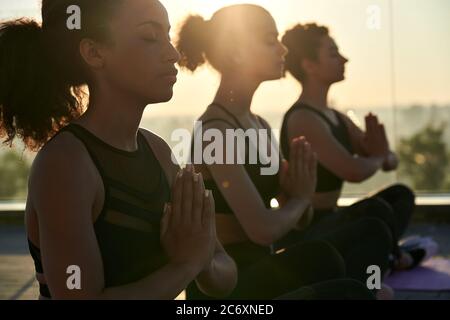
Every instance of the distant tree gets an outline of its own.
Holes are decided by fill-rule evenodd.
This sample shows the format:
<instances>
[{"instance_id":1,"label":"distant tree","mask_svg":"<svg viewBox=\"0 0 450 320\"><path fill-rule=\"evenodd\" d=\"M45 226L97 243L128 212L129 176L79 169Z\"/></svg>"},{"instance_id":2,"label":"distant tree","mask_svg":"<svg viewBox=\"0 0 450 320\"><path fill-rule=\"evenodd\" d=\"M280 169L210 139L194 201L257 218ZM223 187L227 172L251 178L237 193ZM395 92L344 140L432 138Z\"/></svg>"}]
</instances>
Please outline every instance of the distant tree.
<instances>
[{"instance_id":1,"label":"distant tree","mask_svg":"<svg viewBox=\"0 0 450 320\"><path fill-rule=\"evenodd\" d=\"M400 161L400 165L399 172L401 177L410 180L416 190L425 191L442 191L449 188L450 184L447 176L449 167L450 156L444 141L444 135L446 124L435 126L428 124L420 131L409 138L401 139L398 148L398 153Z\"/></svg>"},{"instance_id":2,"label":"distant tree","mask_svg":"<svg viewBox=\"0 0 450 320\"><path fill-rule=\"evenodd\" d=\"M0 155L0 200L24 199L26 197L27 189L27 181L30 168L30 164L28 160L20 155L17 151L9 150Z\"/></svg>"}]
</instances>

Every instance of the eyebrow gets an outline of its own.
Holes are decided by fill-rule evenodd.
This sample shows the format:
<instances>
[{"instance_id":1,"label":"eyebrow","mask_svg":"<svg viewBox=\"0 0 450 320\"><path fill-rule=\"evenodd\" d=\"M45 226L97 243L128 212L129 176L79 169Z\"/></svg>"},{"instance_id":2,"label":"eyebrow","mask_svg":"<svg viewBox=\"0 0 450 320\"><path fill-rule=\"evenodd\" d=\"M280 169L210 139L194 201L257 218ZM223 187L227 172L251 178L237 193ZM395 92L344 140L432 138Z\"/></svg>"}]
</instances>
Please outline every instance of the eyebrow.
<instances>
[{"instance_id":1,"label":"eyebrow","mask_svg":"<svg viewBox=\"0 0 450 320\"><path fill-rule=\"evenodd\" d=\"M146 25L151 25L161 30L165 30L164 26L160 23L156 21L152 20L148 20L138 24L137 27L138 27ZM170 24L167 29L167 31L170 31L171 28Z\"/></svg>"}]
</instances>

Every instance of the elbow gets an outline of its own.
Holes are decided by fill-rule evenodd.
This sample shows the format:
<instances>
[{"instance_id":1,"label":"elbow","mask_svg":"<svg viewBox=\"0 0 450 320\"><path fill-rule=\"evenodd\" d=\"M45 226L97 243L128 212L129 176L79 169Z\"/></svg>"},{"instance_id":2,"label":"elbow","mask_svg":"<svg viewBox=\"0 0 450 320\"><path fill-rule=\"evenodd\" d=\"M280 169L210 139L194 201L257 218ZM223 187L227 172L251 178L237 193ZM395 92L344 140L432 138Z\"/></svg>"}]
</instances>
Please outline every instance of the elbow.
<instances>
[{"instance_id":1,"label":"elbow","mask_svg":"<svg viewBox=\"0 0 450 320\"><path fill-rule=\"evenodd\" d=\"M213 289L211 288L208 290L202 290L205 294L211 297L218 299L223 299L231 295L231 294L234 290L237 284L238 279L237 276L237 270L233 277L229 277L226 282L222 287L218 287Z\"/></svg>"},{"instance_id":2,"label":"elbow","mask_svg":"<svg viewBox=\"0 0 450 320\"><path fill-rule=\"evenodd\" d=\"M266 246L266 247L271 245L277 240L274 233L270 230L256 230L252 232L248 232L247 234L250 240L254 243L261 246Z\"/></svg>"},{"instance_id":3,"label":"elbow","mask_svg":"<svg viewBox=\"0 0 450 320\"><path fill-rule=\"evenodd\" d=\"M352 183L360 183L366 180L369 176L367 172L362 168L355 166L349 171L344 174L342 178L346 181Z\"/></svg>"},{"instance_id":4,"label":"elbow","mask_svg":"<svg viewBox=\"0 0 450 320\"><path fill-rule=\"evenodd\" d=\"M359 183L363 182L366 178L365 176L359 173L355 172L356 173L352 173L348 174L346 178L344 179L348 182L353 183Z\"/></svg>"}]
</instances>

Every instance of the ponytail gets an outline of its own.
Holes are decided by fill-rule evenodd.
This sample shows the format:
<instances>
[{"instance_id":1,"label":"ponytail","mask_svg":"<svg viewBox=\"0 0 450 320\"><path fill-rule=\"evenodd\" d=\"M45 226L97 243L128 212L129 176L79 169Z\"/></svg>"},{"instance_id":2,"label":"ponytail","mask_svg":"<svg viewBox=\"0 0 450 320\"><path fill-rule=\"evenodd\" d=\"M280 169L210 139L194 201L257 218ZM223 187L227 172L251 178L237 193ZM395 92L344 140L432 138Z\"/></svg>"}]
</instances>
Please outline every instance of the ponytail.
<instances>
[{"instance_id":1,"label":"ponytail","mask_svg":"<svg viewBox=\"0 0 450 320\"><path fill-rule=\"evenodd\" d=\"M2 143L11 146L16 136L23 140L26 147L32 150L37 150L62 127L75 117L79 116L82 111L80 90L71 90L70 86L57 77L55 71L48 58L43 46L43 32L41 26L33 20L21 19L0 24L0 139L7 139Z\"/></svg>"},{"instance_id":2,"label":"ponytail","mask_svg":"<svg viewBox=\"0 0 450 320\"><path fill-rule=\"evenodd\" d=\"M198 15L191 15L184 21L179 32L178 41L176 46L181 56L179 63L180 66L188 69L194 71L206 62L205 54L209 43L209 33L208 22L202 17Z\"/></svg>"}]
</instances>

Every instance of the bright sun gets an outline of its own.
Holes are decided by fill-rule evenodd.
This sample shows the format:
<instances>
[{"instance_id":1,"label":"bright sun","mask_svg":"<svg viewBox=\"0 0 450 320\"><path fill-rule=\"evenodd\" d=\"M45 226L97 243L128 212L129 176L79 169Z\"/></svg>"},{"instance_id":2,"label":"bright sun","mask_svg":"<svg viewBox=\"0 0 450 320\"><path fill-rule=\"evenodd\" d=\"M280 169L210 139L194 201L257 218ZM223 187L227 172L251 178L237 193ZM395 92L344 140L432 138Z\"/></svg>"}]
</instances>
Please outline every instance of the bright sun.
<instances>
[{"instance_id":1,"label":"bright sun","mask_svg":"<svg viewBox=\"0 0 450 320\"><path fill-rule=\"evenodd\" d=\"M256 4L264 6L270 2L275 0L188 0L192 3L192 7L195 7L197 12L206 16L209 17L215 12L219 9L225 6L242 3L249 3Z\"/></svg>"}]
</instances>

